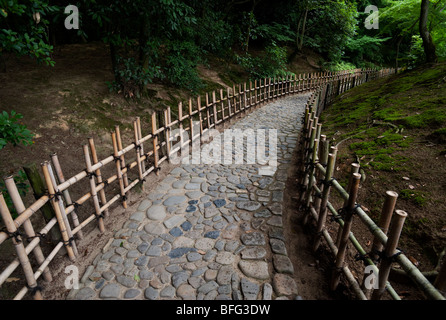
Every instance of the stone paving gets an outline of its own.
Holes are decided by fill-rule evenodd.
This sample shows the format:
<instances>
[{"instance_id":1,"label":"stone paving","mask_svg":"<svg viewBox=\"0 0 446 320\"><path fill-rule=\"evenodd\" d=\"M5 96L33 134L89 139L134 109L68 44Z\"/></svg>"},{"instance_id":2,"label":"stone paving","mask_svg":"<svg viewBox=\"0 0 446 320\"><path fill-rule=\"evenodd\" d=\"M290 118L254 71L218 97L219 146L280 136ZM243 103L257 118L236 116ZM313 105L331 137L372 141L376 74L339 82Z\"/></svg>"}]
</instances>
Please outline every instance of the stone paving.
<instances>
[{"instance_id":1,"label":"stone paving","mask_svg":"<svg viewBox=\"0 0 446 320\"><path fill-rule=\"evenodd\" d=\"M81 279L80 288L71 291L67 299L88 300L115 299L184 300L249 300L300 299L297 286L292 276L295 271L287 253L282 218L282 204L288 168L296 143L308 94L284 98L261 107L234 123L230 129L277 129L277 171L259 174L260 164L190 164L177 166L168 175L148 196L139 203L137 209L96 257L92 265L87 268ZM266 155L274 150L266 141ZM248 142L243 145L244 150L250 150Z\"/></svg>"}]
</instances>

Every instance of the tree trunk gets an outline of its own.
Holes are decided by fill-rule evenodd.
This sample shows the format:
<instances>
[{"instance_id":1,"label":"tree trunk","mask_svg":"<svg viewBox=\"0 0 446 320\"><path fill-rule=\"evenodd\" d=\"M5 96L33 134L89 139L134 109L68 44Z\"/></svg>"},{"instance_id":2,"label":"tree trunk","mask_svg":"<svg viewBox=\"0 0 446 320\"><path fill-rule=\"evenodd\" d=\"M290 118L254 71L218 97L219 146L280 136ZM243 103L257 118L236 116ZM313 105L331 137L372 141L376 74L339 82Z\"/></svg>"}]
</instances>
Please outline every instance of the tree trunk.
<instances>
[{"instance_id":1,"label":"tree trunk","mask_svg":"<svg viewBox=\"0 0 446 320\"><path fill-rule=\"evenodd\" d=\"M403 38L404 37L400 36L397 41L396 50L395 66L395 70L397 73L398 69L398 61L399 57L400 45L403 39Z\"/></svg>"},{"instance_id":2,"label":"tree trunk","mask_svg":"<svg viewBox=\"0 0 446 320\"><path fill-rule=\"evenodd\" d=\"M308 11L308 5L305 10L304 18L302 26L302 32L300 37L300 41L298 45L298 50L301 51L303 47L303 43L305 32L306 23Z\"/></svg>"},{"instance_id":3,"label":"tree trunk","mask_svg":"<svg viewBox=\"0 0 446 320\"><path fill-rule=\"evenodd\" d=\"M300 40L299 42L300 36L300 32L302 21L302 15L300 15L297 27L296 34L296 48L300 47L299 46Z\"/></svg>"},{"instance_id":4,"label":"tree trunk","mask_svg":"<svg viewBox=\"0 0 446 320\"><path fill-rule=\"evenodd\" d=\"M149 30L148 18L144 18L144 20L141 26L139 44L139 58L140 64L143 68L144 70L148 70L150 58L145 49L147 42L149 38Z\"/></svg>"},{"instance_id":5,"label":"tree trunk","mask_svg":"<svg viewBox=\"0 0 446 320\"><path fill-rule=\"evenodd\" d=\"M436 49L434 44L430 33L427 27L429 10L430 0L422 0L421 4L420 21L419 28L421 37L423 41L423 45L427 63L434 63L438 62L438 58L436 54Z\"/></svg>"}]
</instances>

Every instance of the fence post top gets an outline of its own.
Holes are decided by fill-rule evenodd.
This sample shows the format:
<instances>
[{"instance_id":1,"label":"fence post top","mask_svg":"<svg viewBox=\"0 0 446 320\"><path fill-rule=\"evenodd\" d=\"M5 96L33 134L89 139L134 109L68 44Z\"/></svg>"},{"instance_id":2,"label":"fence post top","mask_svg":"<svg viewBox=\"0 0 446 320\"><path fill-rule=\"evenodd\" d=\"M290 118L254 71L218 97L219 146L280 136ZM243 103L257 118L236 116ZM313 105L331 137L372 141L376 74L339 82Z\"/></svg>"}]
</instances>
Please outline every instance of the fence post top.
<instances>
[{"instance_id":1,"label":"fence post top","mask_svg":"<svg viewBox=\"0 0 446 320\"><path fill-rule=\"evenodd\" d=\"M395 209L395 214L401 217L407 217L408 215L406 211L397 209L396 211Z\"/></svg>"},{"instance_id":2,"label":"fence post top","mask_svg":"<svg viewBox=\"0 0 446 320\"><path fill-rule=\"evenodd\" d=\"M386 195L393 197L396 197L394 198L398 197L398 193L394 191L389 191L391 190L387 191L386 190Z\"/></svg>"},{"instance_id":3,"label":"fence post top","mask_svg":"<svg viewBox=\"0 0 446 320\"><path fill-rule=\"evenodd\" d=\"M11 179L13 179L13 175L11 174L3 176L3 180L6 180L4 181Z\"/></svg>"}]
</instances>

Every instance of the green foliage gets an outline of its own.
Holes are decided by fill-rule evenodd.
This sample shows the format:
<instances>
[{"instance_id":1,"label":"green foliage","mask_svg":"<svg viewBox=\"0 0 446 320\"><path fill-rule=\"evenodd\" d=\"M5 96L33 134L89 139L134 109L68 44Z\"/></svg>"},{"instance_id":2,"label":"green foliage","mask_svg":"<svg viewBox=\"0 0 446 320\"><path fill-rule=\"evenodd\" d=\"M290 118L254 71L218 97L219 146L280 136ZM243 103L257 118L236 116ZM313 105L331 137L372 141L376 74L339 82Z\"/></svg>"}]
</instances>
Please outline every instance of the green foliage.
<instances>
[{"instance_id":1,"label":"green foliage","mask_svg":"<svg viewBox=\"0 0 446 320\"><path fill-rule=\"evenodd\" d=\"M134 58L126 58L118 57L117 61L119 65L115 73L116 79L112 83L108 83L109 89L118 92L123 92L125 97L129 97L131 98L135 96L138 98L145 93L145 87L156 77L160 77L160 69L156 66L150 69L149 68L145 69L140 65L137 62Z\"/></svg>"},{"instance_id":2,"label":"green foliage","mask_svg":"<svg viewBox=\"0 0 446 320\"><path fill-rule=\"evenodd\" d=\"M0 56L6 52L10 52L19 55L26 55L35 59L39 62L43 62L52 67L55 63L51 56L53 50L52 46L48 44L48 23L47 16L59 10L58 6L50 6L49 1L35 0L29 0L22 3L16 0L9 1L3 0L0 3Z\"/></svg>"},{"instance_id":3,"label":"green foliage","mask_svg":"<svg viewBox=\"0 0 446 320\"><path fill-rule=\"evenodd\" d=\"M166 77L171 83L183 88L185 88L195 92L204 86L199 76L196 67L199 60L199 50L195 43L183 41L174 41L170 43L169 49L169 53L166 60L166 67L164 70Z\"/></svg>"},{"instance_id":4,"label":"green foliage","mask_svg":"<svg viewBox=\"0 0 446 320\"><path fill-rule=\"evenodd\" d=\"M349 38L346 43L346 55L349 56L352 61L359 66L362 67L364 66L364 60L369 61L373 61L376 63L381 63L383 62L381 54L382 44L391 38L383 38L371 37L367 35L364 35L353 38Z\"/></svg>"},{"instance_id":5,"label":"green foliage","mask_svg":"<svg viewBox=\"0 0 446 320\"><path fill-rule=\"evenodd\" d=\"M291 73L287 71L286 64L286 48L277 46L274 42L272 44L266 47L264 53L258 56L254 57L247 53L241 56L236 56L237 61L249 74L252 79L261 79L271 77L283 77Z\"/></svg>"},{"instance_id":6,"label":"green foliage","mask_svg":"<svg viewBox=\"0 0 446 320\"><path fill-rule=\"evenodd\" d=\"M13 144L15 146L21 144L26 146L33 144L33 134L19 121L24 117L12 110L10 115L4 110L0 115L0 150L9 143ZM25 196L28 191L27 177L24 171L20 170L14 178L16 185L20 195ZM6 202L13 218L17 217L17 213L14 207L11 199L6 189L4 181L0 179L0 190L3 194Z\"/></svg>"},{"instance_id":7,"label":"green foliage","mask_svg":"<svg viewBox=\"0 0 446 320\"><path fill-rule=\"evenodd\" d=\"M7 143L11 143L15 146L19 144L26 145L32 145L33 134L26 128L27 127L18 121L24 117L20 114L19 114L12 110L10 115L4 110L0 115L0 151Z\"/></svg>"},{"instance_id":8,"label":"green foliage","mask_svg":"<svg viewBox=\"0 0 446 320\"><path fill-rule=\"evenodd\" d=\"M324 62L322 63L322 67L326 70L333 72L343 71L356 69L358 67L357 66L349 62L343 61L333 61L335 62L330 61L328 62Z\"/></svg>"},{"instance_id":9,"label":"green foliage","mask_svg":"<svg viewBox=\"0 0 446 320\"><path fill-rule=\"evenodd\" d=\"M412 202L420 207L424 206L428 200L428 195L427 193L423 191L407 189L404 189L400 191L400 195L402 199L410 200Z\"/></svg>"},{"instance_id":10,"label":"green foliage","mask_svg":"<svg viewBox=\"0 0 446 320\"><path fill-rule=\"evenodd\" d=\"M421 39L419 35L419 24L421 0L407 0L403 1L391 0L386 0L384 6L380 11L380 25L379 36L384 37L391 37L393 40L387 43L388 48L387 53L389 59L395 59L397 48L397 43L401 43L398 48L400 52L398 58L399 62L408 68L413 68L425 62L424 50ZM446 12L444 9L446 5L446 0L431 1L429 8L428 28L437 49L437 54L440 59L446 58Z\"/></svg>"},{"instance_id":11,"label":"green foliage","mask_svg":"<svg viewBox=\"0 0 446 320\"><path fill-rule=\"evenodd\" d=\"M446 122L446 113L440 113L436 110L427 110L421 113L408 116L400 120L405 127L410 128L438 128Z\"/></svg>"},{"instance_id":12,"label":"green foliage","mask_svg":"<svg viewBox=\"0 0 446 320\"><path fill-rule=\"evenodd\" d=\"M343 58L346 45L348 40L354 37L357 23L356 17L358 13L355 5L347 1L335 0L337 1L312 1L312 10L310 10L308 20L308 32L305 38L304 44L326 56L329 61L339 61Z\"/></svg>"}]
</instances>

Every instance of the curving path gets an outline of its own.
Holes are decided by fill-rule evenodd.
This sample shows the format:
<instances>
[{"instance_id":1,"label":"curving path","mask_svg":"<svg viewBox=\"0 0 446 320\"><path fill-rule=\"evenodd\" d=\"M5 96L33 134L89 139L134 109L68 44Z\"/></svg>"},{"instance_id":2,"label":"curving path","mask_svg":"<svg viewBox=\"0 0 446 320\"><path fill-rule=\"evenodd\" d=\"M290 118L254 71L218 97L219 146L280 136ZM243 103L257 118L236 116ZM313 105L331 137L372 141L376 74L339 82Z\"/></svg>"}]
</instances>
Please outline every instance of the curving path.
<instances>
[{"instance_id":1,"label":"curving path","mask_svg":"<svg viewBox=\"0 0 446 320\"><path fill-rule=\"evenodd\" d=\"M171 300L175 299L198 300L251 300L294 299L299 298L296 284L291 276L295 272L287 253L282 221L282 204L288 167L297 142L301 121L309 94L283 98L259 108L233 124L231 129L273 129L277 129L277 171L265 170L259 172L264 166L257 164L236 164L234 157L232 164L185 164L177 166L168 175L139 205L137 210L108 243L82 276L80 289L71 291L68 298L81 300L130 299ZM251 154L249 142L243 148ZM266 145L268 151L274 152L273 146ZM237 134L239 140L244 138Z\"/></svg>"}]
</instances>

